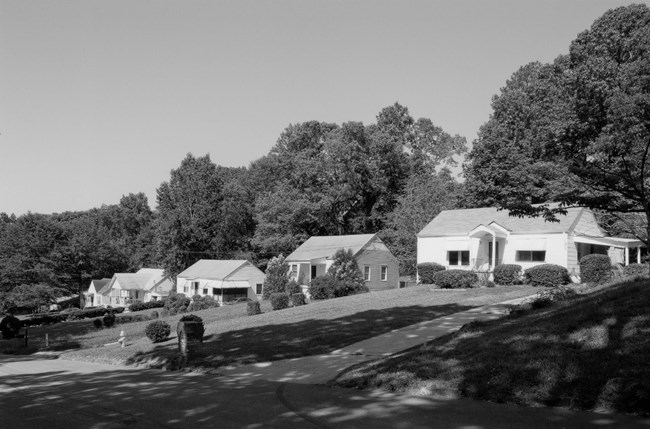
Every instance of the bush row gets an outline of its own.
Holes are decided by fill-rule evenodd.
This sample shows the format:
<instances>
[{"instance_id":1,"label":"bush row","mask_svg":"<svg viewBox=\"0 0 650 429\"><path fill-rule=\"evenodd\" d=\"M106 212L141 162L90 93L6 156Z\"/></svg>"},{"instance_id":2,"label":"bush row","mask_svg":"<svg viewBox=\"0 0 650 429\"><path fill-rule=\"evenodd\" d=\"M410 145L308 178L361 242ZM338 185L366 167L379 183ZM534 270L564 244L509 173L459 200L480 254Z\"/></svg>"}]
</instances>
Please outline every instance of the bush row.
<instances>
[{"instance_id":1,"label":"bush row","mask_svg":"<svg viewBox=\"0 0 650 429\"><path fill-rule=\"evenodd\" d=\"M312 299L318 300L335 298L353 295L355 294L369 292L368 286L362 285L358 285L351 282L341 281L330 275L324 275L313 279L309 286L309 293Z\"/></svg>"},{"instance_id":2,"label":"bush row","mask_svg":"<svg viewBox=\"0 0 650 429\"><path fill-rule=\"evenodd\" d=\"M142 302L138 302L134 303L129 306L129 311L134 312L145 310L153 308L160 308L164 307L165 303L165 300L158 300L156 301Z\"/></svg>"},{"instance_id":3,"label":"bush row","mask_svg":"<svg viewBox=\"0 0 650 429\"><path fill-rule=\"evenodd\" d=\"M445 270L445 268L443 265L431 262L432 263L421 263L417 265L417 272L420 283L425 284L434 284L434 279L433 281L434 276L437 272Z\"/></svg>"},{"instance_id":4,"label":"bush row","mask_svg":"<svg viewBox=\"0 0 650 429\"><path fill-rule=\"evenodd\" d=\"M471 288L477 286L478 282L478 275L471 271L455 269L450 270L438 271L433 276L432 283L444 289L463 288Z\"/></svg>"}]
</instances>

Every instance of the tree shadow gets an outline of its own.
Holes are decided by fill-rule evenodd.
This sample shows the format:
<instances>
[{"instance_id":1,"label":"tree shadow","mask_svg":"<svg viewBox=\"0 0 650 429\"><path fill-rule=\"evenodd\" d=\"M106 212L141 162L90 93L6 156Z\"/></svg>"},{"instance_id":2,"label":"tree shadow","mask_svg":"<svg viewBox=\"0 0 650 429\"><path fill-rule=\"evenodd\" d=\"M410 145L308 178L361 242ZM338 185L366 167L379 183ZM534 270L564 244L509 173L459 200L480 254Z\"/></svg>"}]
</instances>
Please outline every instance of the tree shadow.
<instances>
[{"instance_id":1,"label":"tree shadow","mask_svg":"<svg viewBox=\"0 0 650 429\"><path fill-rule=\"evenodd\" d=\"M213 368L217 368L226 365L239 365L325 354L357 342L408 326L472 308L473 307L454 304L433 306L409 306L365 311L335 319L308 319L297 323L275 324L225 332L204 338L203 344L194 352L190 365ZM157 367L176 368L178 363L178 351L175 345L159 345L150 351L139 353L128 360L127 364L147 365Z\"/></svg>"}]
</instances>

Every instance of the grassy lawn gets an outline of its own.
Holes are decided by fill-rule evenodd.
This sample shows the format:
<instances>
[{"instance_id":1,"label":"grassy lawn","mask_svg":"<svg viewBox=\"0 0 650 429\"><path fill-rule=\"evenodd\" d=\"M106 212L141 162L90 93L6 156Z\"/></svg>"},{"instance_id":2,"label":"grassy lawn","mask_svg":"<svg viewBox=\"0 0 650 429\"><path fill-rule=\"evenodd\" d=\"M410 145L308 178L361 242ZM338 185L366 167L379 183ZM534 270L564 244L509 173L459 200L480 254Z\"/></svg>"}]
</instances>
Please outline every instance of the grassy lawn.
<instances>
[{"instance_id":1,"label":"grassy lawn","mask_svg":"<svg viewBox=\"0 0 650 429\"><path fill-rule=\"evenodd\" d=\"M536 292L535 288L522 286L459 290L434 289L427 286L419 286L404 289L384 291L325 301L313 302L308 305L271 312L269 302L262 302L263 315L246 316L246 306L242 304L194 312L203 318L206 328L203 346L193 362L196 367L216 368L225 365L268 361L326 353L361 340L409 325L473 307L529 295ZM144 335L144 328L150 322L139 322L121 325L108 329L95 330L90 320L63 324L69 326L76 323L85 326L73 327L74 333L61 333L64 337L57 347L64 348L66 343L77 349L64 353L63 358L159 367L174 368L178 357L177 341L174 332L168 341L154 345ZM124 348L102 346L117 339L122 328L126 334L129 346ZM172 327L173 332L180 316L164 318ZM39 328L41 337L49 329L65 329L53 326Z\"/></svg>"},{"instance_id":2,"label":"grassy lawn","mask_svg":"<svg viewBox=\"0 0 650 429\"><path fill-rule=\"evenodd\" d=\"M384 389L435 397L455 397L462 396L498 402L534 406L567 406L578 409L613 411L650 415L650 280L637 280L598 288L558 303L551 307L496 321L470 324L458 332L403 353L361 365L340 375L334 384L347 387Z\"/></svg>"}]
</instances>

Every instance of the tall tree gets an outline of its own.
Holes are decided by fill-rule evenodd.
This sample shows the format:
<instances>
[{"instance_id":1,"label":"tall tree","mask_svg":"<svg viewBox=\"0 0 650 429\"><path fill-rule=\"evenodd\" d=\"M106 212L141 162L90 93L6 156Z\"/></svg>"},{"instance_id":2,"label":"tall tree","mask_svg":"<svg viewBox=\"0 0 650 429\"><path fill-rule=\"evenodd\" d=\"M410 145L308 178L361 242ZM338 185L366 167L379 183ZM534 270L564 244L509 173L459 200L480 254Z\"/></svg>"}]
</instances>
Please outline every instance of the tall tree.
<instances>
[{"instance_id":1,"label":"tall tree","mask_svg":"<svg viewBox=\"0 0 650 429\"><path fill-rule=\"evenodd\" d=\"M177 169L172 170L170 180L161 184L157 191L158 210L159 214L156 223L156 243L158 256L168 274L174 277L183 270L201 258L210 258L219 250L214 247L214 238L218 236L221 218L222 189L223 183L217 172L216 166L210 159L209 154L198 158L189 153Z\"/></svg>"}]
</instances>

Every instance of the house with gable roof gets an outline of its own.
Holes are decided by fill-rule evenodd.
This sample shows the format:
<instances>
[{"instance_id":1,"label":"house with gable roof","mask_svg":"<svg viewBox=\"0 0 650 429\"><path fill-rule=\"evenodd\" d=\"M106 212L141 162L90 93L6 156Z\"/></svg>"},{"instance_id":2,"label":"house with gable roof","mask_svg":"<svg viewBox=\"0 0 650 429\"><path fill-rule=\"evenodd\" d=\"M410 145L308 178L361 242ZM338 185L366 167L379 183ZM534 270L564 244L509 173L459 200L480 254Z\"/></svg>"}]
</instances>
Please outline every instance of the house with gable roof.
<instances>
[{"instance_id":1,"label":"house with gable roof","mask_svg":"<svg viewBox=\"0 0 650 429\"><path fill-rule=\"evenodd\" d=\"M579 260L586 255L596 253L609 255L613 263L627 265L631 262L640 262L643 244L640 240L607 236L597 223L594 213L588 208L566 208L566 215L557 215L558 222L547 222L543 218L519 217L509 216L509 211L490 208L444 210L417 234L417 263L435 262L450 268L483 271L491 271L499 264L519 264L524 269L543 263L551 263L566 267L571 275L579 275Z\"/></svg>"},{"instance_id":2,"label":"house with gable roof","mask_svg":"<svg viewBox=\"0 0 650 429\"><path fill-rule=\"evenodd\" d=\"M399 263L379 237L375 234L360 234L358 235L323 236L314 236L308 239L284 260L290 265L290 276L300 284L305 286L313 278L324 275L332 264L334 255L338 249L351 250L364 276L365 283L371 291L397 288L399 284Z\"/></svg>"},{"instance_id":3,"label":"house with gable roof","mask_svg":"<svg viewBox=\"0 0 650 429\"><path fill-rule=\"evenodd\" d=\"M182 293L189 297L196 295L213 297L217 301L221 303L233 302L239 299L245 299L258 300L262 294L265 274L248 260L200 260L177 275L177 292Z\"/></svg>"},{"instance_id":4,"label":"house with gable roof","mask_svg":"<svg viewBox=\"0 0 650 429\"><path fill-rule=\"evenodd\" d=\"M83 293L84 297L84 307L93 307L103 305L101 304L102 296L99 292L110 282L111 278L105 278L99 279L91 280L89 287L87 291Z\"/></svg>"},{"instance_id":5,"label":"house with gable roof","mask_svg":"<svg viewBox=\"0 0 650 429\"><path fill-rule=\"evenodd\" d=\"M116 306L124 307L137 302L146 302L160 300L169 295L174 284L169 277L164 275L164 269L143 268L135 273L117 273L100 289L96 295L96 305L117 307Z\"/></svg>"}]
</instances>

